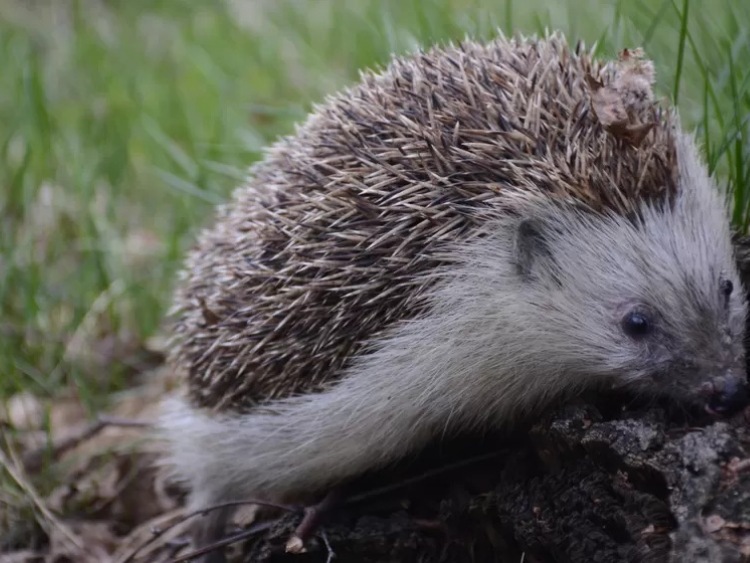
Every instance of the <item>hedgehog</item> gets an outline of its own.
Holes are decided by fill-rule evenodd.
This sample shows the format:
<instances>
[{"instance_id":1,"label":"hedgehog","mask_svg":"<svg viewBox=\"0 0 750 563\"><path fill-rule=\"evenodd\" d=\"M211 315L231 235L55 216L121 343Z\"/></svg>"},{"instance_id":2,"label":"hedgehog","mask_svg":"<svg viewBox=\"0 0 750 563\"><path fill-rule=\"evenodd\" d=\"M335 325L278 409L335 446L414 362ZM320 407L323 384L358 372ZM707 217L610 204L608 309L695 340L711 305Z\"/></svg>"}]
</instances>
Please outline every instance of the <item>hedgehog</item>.
<instances>
[{"instance_id":1,"label":"hedgehog","mask_svg":"<svg viewBox=\"0 0 750 563\"><path fill-rule=\"evenodd\" d=\"M183 393L168 400L159 426L167 441L168 461L190 491L190 506L196 510L249 497L277 502L329 491L363 473L395 463L447 434L503 427L534 416L556 401L620 389L649 398L661 397L723 416L735 412L748 401L743 344L746 303L734 259L726 197L710 179L692 135L682 129L676 110L653 98L654 66L640 51L623 51L617 61L601 61L581 43L571 46L560 32L541 36L468 40L393 58L385 69L363 73L357 84L327 99L290 136L279 139L250 170L249 177L201 234L187 259L175 293L170 363L184 380ZM230 514L227 509L208 512L195 535L203 545L219 538Z\"/></svg>"}]
</instances>

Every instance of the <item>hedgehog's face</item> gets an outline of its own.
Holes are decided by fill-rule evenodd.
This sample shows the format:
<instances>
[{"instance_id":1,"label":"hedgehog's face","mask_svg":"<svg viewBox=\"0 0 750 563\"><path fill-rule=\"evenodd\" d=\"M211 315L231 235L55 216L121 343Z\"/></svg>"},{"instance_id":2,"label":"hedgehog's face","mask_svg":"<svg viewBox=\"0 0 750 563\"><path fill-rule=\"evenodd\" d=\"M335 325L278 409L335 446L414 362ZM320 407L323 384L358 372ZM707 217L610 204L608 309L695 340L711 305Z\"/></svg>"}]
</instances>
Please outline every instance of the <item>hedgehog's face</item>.
<instances>
[{"instance_id":1,"label":"hedgehog's face","mask_svg":"<svg viewBox=\"0 0 750 563\"><path fill-rule=\"evenodd\" d=\"M620 383L645 392L653 392L700 406L712 414L731 414L746 405L748 400L747 377L744 358L745 306L742 290L732 272L715 273L713 283L708 283L706 290L698 289L696 282L705 280L688 266L675 260L675 264L683 267L681 280L676 284L667 284L665 279L658 279L664 272L643 275L641 280L660 284L653 291L644 286L631 292L631 299L625 299L607 315L616 328L612 331L610 343L619 344L619 351L611 355L610 368L620 376ZM620 284L620 288L628 292L627 284ZM674 290L681 291L675 299Z\"/></svg>"},{"instance_id":2,"label":"hedgehog's face","mask_svg":"<svg viewBox=\"0 0 750 563\"><path fill-rule=\"evenodd\" d=\"M651 395L663 395L684 402L697 403L712 413L728 414L745 405L748 399L743 340L745 329L746 302L733 260L730 240L723 215L697 217L698 210L679 203L669 210L645 209L642 219L632 222L620 217L603 217L559 209L519 224L516 249L520 274L528 290L530 313L536 319L538 332L562 370L574 377L584 374ZM706 214L705 204L699 212Z\"/></svg>"}]
</instances>

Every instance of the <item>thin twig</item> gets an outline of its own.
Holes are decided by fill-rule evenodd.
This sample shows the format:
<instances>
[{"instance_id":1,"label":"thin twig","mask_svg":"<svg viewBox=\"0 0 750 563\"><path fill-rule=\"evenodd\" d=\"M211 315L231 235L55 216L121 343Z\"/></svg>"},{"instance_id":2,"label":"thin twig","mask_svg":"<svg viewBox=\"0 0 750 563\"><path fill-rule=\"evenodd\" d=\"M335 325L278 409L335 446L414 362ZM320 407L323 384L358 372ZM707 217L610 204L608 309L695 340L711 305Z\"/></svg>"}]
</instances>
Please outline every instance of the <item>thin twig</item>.
<instances>
[{"instance_id":1,"label":"thin twig","mask_svg":"<svg viewBox=\"0 0 750 563\"><path fill-rule=\"evenodd\" d=\"M251 499L240 501L234 501L217 504L193 511L183 515L172 523L163 528L155 529L152 533L152 537L139 545L121 562L128 563L134 560L137 554L173 528L196 516L204 515L210 512L227 508L248 505L257 505L271 508L275 508L283 511L301 513L304 507L298 506L288 505Z\"/></svg>"},{"instance_id":2,"label":"thin twig","mask_svg":"<svg viewBox=\"0 0 750 563\"><path fill-rule=\"evenodd\" d=\"M332 489L319 503L305 508L303 518L286 544L286 551L293 553L301 553L306 543L315 533L320 526L323 519L339 502L341 498L341 489Z\"/></svg>"},{"instance_id":3,"label":"thin twig","mask_svg":"<svg viewBox=\"0 0 750 563\"><path fill-rule=\"evenodd\" d=\"M162 524L182 517L183 509L174 509L174 510L160 514L141 524L131 531L121 544L113 557L112 563L124 563L133 559L137 554L150 545L169 531L172 530L182 521L168 524L162 529ZM148 534L147 540L142 540L142 535ZM131 545L126 549L127 544Z\"/></svg>"},{"instance_id":4,"label":"thin twig","mask_svg":"<svg viewBox=\"0 0 750 563\"><path fill-rule=\"evenodd\" d=\"M32 484L23 473L22 466L9 441L6 433L2 432L5 444L8 449L8 456L0 447L0 463L5 469L13 480L19 485L46 519L55 527L60 530L61 534L77 549L79 553L84 553L85 548L81 539L48 508Z\"/></svg>"},{"instance_id":5,"label":"thin twig","mask_svg":"<svg viewBox=\"0 0 750 563\"><path fill-rule=\"evenodd\" d=\"M169 563L182 563L215 550L240 541L273 527L277 521L270 521L254 525L248 529L227 538L212 543L171 560Z\"/></svg>"},{"instance_id":6,"label":"thin twig","mask_svg":"<svg viewBox=\"0 0 750 563\"><path fill-rule=\"evenodd\" d=\"M320 535L326 547L328 555L327 556L326 563L330 563L337 556L333 550L329 541L326 533L324 529L321 528Z\"/></svg>"},{"instance_id":7,"label":"thin twig","mask_svg":"<svg viewBox=\"0 0 750 563\"><path fill-rule=\"evenodd\" d=\"M76 434L65 438L61 440L50 448L49 446L43 446L29 452L23 456L23 466L27 472L34 473L41 469L45 460L49 457L53 460L57 460L70 450L82 443L93 438L104 429L111 426L121 427L144 428L151 427L153 422L125 419L103 415L98 417L96 421L92 423Z\"/></svg>"}]
</instances>

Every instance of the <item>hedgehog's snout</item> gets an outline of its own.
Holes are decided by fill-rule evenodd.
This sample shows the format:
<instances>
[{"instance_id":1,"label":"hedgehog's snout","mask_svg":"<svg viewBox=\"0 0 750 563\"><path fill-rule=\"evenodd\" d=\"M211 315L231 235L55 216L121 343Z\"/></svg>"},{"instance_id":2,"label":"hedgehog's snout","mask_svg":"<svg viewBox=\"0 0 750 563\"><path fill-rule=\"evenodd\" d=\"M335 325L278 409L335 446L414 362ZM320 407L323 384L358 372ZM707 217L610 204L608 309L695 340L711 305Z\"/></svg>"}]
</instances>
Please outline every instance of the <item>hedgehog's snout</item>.
<instances>
[{"instance_id":1,"label":"hedgehog's snout","mask_svg":"<svg viewBox=\"0 0 750 563\"><path fill-rule=\"evenodd\" d=\"M735 413L746 406L750 400L750 392L746 376L738 376L730 375L712 380L712 382L704 384L701 390L706 397L705 410L713 415L728 416Z\"/></svg>"}]
</instances>

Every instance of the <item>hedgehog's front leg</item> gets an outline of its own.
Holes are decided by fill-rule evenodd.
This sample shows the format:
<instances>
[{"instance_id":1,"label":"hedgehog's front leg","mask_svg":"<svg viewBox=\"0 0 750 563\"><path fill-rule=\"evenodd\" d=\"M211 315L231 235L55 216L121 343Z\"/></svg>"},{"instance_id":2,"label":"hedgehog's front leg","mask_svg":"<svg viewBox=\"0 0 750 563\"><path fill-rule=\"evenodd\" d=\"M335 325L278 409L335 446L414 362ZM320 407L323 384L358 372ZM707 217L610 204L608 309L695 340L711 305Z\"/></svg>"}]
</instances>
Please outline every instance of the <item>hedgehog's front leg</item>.
<instances>
[{"instance_id":1,"label":"hedgehog's front leg","mask_svg":"<svg viewBox=\"0 0 750 563\"><path fill-rule=\"evenodd\" d=\"M325 392L272 402L261 412L246 414L220 414L204 412L182 401L173 401L161 422L170 444L171 464L179 479L185 482L191 490L189 510L208 510L196 522L194 539L201 548L222 538L229 514L226 509L214 510L213 506L230 501L252 500L283 502L329 490L357 474L395 460L428 440L430 434L426 419L412 409L399 408L402 400L414 405L420 404L418 386L408 390L395 388L389 394L376 393L375 388L363 393L352 389L357 378L344 381ZM220 555L214 554L206 561L221 561Z\"/></svg>"},{"instance_id":2,"label":"hedgehog's front leg","mask_svg":"<svg viewBox=\"0 0 750 563\"><path fill-rule=\"evenodd\" d=\"M365 385L366 377L351 377L324 392L277 401L268 405L262 412L230 415L203 412L182 401L173 401L162 421L170 445L172 465L177 474L192 490L189 510L202 510L223 502L249 499L282 502L325 491L360 473L398 459L405 453L423 445L437 425L429 416L428 402L420 400L422 386L401 384L391 388L382 380L391 378L382 374ZM200 518L195 538L202 546L220 539L227 521L227 511L212 511ZM218 555L208 561L221 561Z\"/></svg>"},{"instance_id":3,"label":"hedgehog's front leg","mask_svg":"<svg viewBox=\"0 0 750 563\"><path fill-rule=\"evenodd\" d=\"M368 470L380 468L424 447L434 436L464 427L481 425L498 417L498 394L487 391L497 385L497 361L492 359L497 348L488 345L488 327L466 319L470 308L463 307L460 314L431 315L409 323L381 343L374 351L354 362L340 380L323 391L276 400L247 413L207 412L180 400L172 400L162 421L171 453L171 462L179 477L191 487L193 511L223 502L253 499L284 503L331 489ZM224 520L218 515L207 519L200 538L203 542L215 537ZM511 392L519 385L509 385L505 397L513 406L518 404Z\"/></svg>"}]
</instances>

